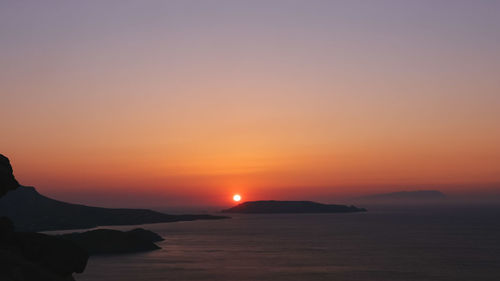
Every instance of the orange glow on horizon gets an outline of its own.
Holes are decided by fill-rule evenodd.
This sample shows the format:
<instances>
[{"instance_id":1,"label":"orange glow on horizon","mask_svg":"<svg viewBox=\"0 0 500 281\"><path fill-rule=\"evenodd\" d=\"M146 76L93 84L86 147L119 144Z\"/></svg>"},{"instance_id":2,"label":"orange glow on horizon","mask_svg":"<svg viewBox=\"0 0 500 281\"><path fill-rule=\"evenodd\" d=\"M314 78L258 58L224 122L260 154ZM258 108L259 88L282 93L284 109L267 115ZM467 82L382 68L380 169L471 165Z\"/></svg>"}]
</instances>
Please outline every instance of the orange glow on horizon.
<instances>
[{"instance_id":1,"label":"orange glow on horizon","mask_svg":"<svg viewBox=\"0 0 500 281\"><path fill-rule=\"evenodd\" d=\"M480 185L500 184L500 98L498 36L499 16L467 21L461 16L448 17L448 5L438 5L425 15L433 30L422 28L421 19L399 4L371 11L389 14L368 14L370 10L350 1L296 1L284 9L279 5L251 4L252 9L242 8L245 1L225 1L225 9L202 9L185 1L162 1L162 5L144 5L139 14L132 4L120 6L120 12L88 1L68 1L56 4L40 4L40 9L28 9L11 1L12 8L1 9L3 42L0 58L3 71L0 77L0 104L1 152L11 159L18 182L55 194L93 194L88 199L124 194L135 200L158 205L181 204L203 205L235 203L230 196L239 191L245 200L331 198L430 186L446 193L460 191L465 184L471 193ZM479 10L464 9L465 14Z\"/></svg>"}]
</instances>

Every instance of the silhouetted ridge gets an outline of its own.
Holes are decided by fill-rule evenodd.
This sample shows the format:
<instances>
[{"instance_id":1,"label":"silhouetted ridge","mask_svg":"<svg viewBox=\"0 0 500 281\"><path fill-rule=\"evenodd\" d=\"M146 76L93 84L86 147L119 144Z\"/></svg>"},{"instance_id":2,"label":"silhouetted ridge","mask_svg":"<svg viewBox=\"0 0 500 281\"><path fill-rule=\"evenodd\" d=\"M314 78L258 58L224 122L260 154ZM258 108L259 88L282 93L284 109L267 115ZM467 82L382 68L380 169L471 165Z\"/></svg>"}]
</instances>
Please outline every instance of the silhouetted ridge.
<instances>
[{"instance_id":1,"label":"silhouetted ridge","mask_svg":"<svg viewBox=\"0 0 500 281\"><path fill-rule=\"evenodd\" d=\"M203 219L222 219L228 217L205 215L171 215L145 209L130 209L110 208L92 207L83 205L67 203L49 198L38 193L35 188L22 186L17 189L9 193L0 199L0 215L8 216L14 221L16 228L25 231L37 231L92 228L97 226L114 225L128 225L169 222L198 220Z\"/></svg>"},{"instance_id":2,"label":"silhouetted ridge","mask_svg":"<svg viewBox=\"0 0 500 281\"><path fill-rule=\"evenodd\" d=\"M362 212L366 211L366 209L353 206L326 204L317 203L310 201L251 201L249 202L245 202L234 207L221 211L225 213L339 213Z\"/></svg>"},{"instance_id":3,"label":"silhouetted ridge","mask_svg":"<svg viewBox=\"0 0 500 281\"><path fill-rule=\"evenodd\" d=\"M71 241L52 236L39 233L27 232L16 232L13 221L6 217L0 217L0 280L11 281L17 280L28 281L68 281L73 280L72 275L73 272L81 273L85 269L88 258L87 252ZM12 168L8 159L4 156L0 154L0 198L6 194L4 193L17 189L19 185L13 175ZM32 188L23 188L22 192L31 195L26 197L34 198L40 195ZM17 202L16 209L29 208L31 201L25 202L21 200Z\"/></svg>"},{"instance_id":4,"label":"silhouetted ridge","mask_svg":"<svg viewBox=\"0 0 500 281\"><path fill-rule=\"evenodd\" d=\"M1 154L0 155L0 197L4 196L8 191L16 189L19 185L13 174L13 170L10 164L10 162L8 158Z\"/></svg>"}]
</instances>

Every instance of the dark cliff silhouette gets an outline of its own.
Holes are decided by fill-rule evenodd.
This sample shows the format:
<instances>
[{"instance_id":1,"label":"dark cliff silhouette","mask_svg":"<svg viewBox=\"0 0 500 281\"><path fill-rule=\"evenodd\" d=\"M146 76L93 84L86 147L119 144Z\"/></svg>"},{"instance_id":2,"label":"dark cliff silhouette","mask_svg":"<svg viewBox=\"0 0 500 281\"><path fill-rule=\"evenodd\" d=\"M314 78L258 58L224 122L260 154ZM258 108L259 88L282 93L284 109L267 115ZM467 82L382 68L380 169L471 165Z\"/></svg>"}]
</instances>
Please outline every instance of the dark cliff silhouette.
<instances>
[{"instance_id":1,"label":"dark cliff silhouette","mask_svg":"<svg viewBox=\"0 0 500 281\"><path fill-rule=\"evenodd\" d=\"M143 229L135 229L127 232L105 229L101 229L84 232L53 236L29 231L57 230L64 229L89 228L101 225L123 225L183 221L202 219L217 219L228 218L221 216L199 215L169 215L145 209L113 209L93 207L67 203L48 198L40 194L32 187L20 186L14 175L8 158L0 154L0 281L53 281L74 280L71 274L83 272L86 266L89 254L117 254L160 249L154 242L162 241L161 237L154 233Z\"/></svg>"},{"instance_id":2,"label":"dark cliff silhouette","mask_svg":"<svg viewBox=\"0 0 500 281\"><path fill-rule=\"evenodd\" d=\"M114 225L131 225L155 223L200 220L221 219L228 218L223 216L199 215L171 215L145 209L120 209L93 207L83 205L67 203L49 198L40 194L32 187L26 187L22 186L0 199L0 215L7 216L13 220L17 228L26 231L37 231L92 228L97 226Z\"/></svg>"},{"instance_id":3,"label":"dark cliff silhouette","mask_svg":"<svg viewBox=\"0 0 500 281\"><path fill-rule=\"evenodd\" d=\"M366 211L366 209L353 206L340 205L324 204L308 201L251 201L249 202L245 202L234 207L221 211L224 213L341 213L362 212Z\"/></svg>"},{"instance_id":4,"label":"dark cliff silhouette","mask_svg":"<svg viewBox=\"0 0 500 281\"><path fill-rule=\"evenodd\" d=\"M73 280L72 273L81 273L85 269L88 258L87 252L75 243L69 240L38 233L28 232L16 232L12 221L6 217L0 217L0 280L45 281ZM14 176L8 158L0 154L0 197L4 196L7 192L17 189L19 185ZM29 208L29 204L25 202L20 202L21 207Z\"/></svg>"},{"instance_id":5,"label":"dark cliff silhouette","mask_svg":"<svg viewBox=\"0 0 500 281\"><path fill-rule=\"evenodd\" d=\"M15 178L13 174L13 170L11 166L8 158L1 154L0 155L0 197L4 196L8 191L18 188L19 184Z\"/></svg>"}]
</instances>

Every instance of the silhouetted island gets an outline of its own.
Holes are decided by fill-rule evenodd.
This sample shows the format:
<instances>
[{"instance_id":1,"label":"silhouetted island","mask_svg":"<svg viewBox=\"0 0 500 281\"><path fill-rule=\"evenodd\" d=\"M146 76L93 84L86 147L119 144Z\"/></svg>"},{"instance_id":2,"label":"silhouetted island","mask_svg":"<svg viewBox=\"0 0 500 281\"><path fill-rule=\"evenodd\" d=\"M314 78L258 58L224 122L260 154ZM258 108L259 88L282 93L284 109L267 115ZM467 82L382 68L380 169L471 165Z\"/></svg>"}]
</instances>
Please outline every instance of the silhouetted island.
<instances>
[{"instance_id":1,"label":"silhouetted island","mask_svg":"<svg viewBox=\"0 0 500 281\"><path fill-rule=\"evenodd\" d=\"M90 255L111 254L120 254L138 252L156 250L161 248L154 243L165 240L161 236L151 231L139 228L128 231L122 231L107 229L100 229L79 233L73 233L61 235L59 236L73 242L77 245L86 250Z\"/></svg>"},{"instance_id":2,"label":"silhouetted island","mask_svg":"<svg viewBox=\"0 0 500 281\"><path fill-rule=\"evenodd\" d=\"M341 213L364 212L366 211L366 209L353 206L327 204L323 204L310 201L276 201L272 200L270 201L251 201L242 203L236 206L222 211L224 213Z\"/></svg>"},{"instance_id":3,"label":"silhouetted island","mask_svg":"<svg viewBox=\"0 0 500 281\"><path fill-rule=\"evenodd\" d=\"M49 198L38 193L35 188L31 187L20 186L19 188L11 191L0 199L0 215L8 217L13 220L18 230L27 231L38 231L93 228L98 226L115 225L132 225L169 222L201 220L208 220L229 218L223 216L201 215L171 215L145 209L124 209L93 207L83 205L67 203Z\"/></svg>"}]
</instances>

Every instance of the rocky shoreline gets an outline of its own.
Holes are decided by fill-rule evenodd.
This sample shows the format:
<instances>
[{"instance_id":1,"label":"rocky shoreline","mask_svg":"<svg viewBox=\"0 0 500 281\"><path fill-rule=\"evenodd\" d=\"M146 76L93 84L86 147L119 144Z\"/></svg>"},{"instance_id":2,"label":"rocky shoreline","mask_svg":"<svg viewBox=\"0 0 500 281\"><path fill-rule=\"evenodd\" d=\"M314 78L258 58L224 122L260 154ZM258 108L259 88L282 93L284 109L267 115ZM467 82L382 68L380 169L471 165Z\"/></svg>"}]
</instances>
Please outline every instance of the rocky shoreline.
<instances>
[{"instance_id":1,"label":"rocky shoreline","mask_svg":"<svg viewBox=\"0 0 500 281\"><path fill-rule=\"evenodd\" d=\"M114 254L120 254L161 249L155 243L164 239L153 232L139 228L128 231L122 231L106 229L100 229L83 232L58 235L40 234L36 231L91 228L101 225L134 225L139 224L196 220L201 219L223 219L229 217L204 215L170 215L143 209L116 209L102 208L66 203L43 196L31 187L20 186L13 174L13 170L8 158L0 154L0 281L73 281L73 273L82 273L85 269L90 255Z\"/></svg>"}]
</instances>

